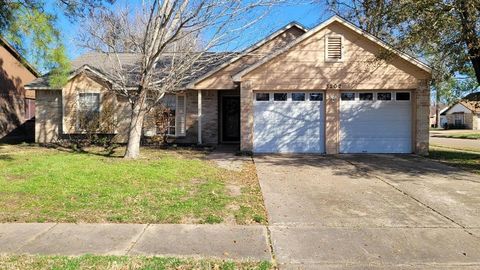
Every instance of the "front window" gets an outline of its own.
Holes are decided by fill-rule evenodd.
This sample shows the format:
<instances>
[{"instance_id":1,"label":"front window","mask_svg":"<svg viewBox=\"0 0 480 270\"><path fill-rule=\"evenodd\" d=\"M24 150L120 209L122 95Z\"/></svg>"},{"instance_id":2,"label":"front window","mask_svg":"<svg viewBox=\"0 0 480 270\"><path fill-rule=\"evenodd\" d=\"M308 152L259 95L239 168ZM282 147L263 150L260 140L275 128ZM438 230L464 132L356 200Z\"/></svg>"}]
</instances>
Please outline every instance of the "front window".
<instances>
[{"instance_id":1,"label":"front window","mask_svg":"<svg viewBox=\"0 0 480 270\"><path fill-rule=\"evenodd\" d=\"M157 134L165 134L171 136L175 136L176 120L176 100L175 95L165 95L162 99L157 109L156 122L156 126Z\"/></svg>"},{"instance_id":2,"label":"front window","mask_svg":"<svg viewBox=\"0 0 480 270\"><path fill-rule=\"evenodd\" d=\"M464 114L462 113L455 113L454 116L454 120L455 126L460 126L464 124Z\"/></svg>"},{"instance_id":3,"label":"front window","mask_svg":"<svg viewBox=\"0 0 480 270\"><path fill-rule=\"evenodd\" d=\"M94 130L98 129L99 125L100 107L100 93L79 93L79 98L78 102L79 108L78 112L79 114L79 128L82 130Z\"/></svg>"},{"instance_id":4,"label":"front window","mask_svg":"<svg viewBox=\"0 0 480 270\"><path fill-rule=\"evenodd\" d=\"M287 93L274 93L274 101L286 101L287 99Z\"/></svg>"}]
</instances>

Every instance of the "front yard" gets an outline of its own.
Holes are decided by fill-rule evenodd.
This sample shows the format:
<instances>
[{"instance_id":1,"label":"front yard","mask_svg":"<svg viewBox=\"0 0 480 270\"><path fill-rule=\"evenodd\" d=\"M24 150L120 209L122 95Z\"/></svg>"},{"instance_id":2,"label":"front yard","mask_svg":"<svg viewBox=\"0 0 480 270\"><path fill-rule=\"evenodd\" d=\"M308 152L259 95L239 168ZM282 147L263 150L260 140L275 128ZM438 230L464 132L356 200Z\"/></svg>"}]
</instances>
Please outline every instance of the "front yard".
<instances>
[{"instance_id":1,"label":"front yard","mask_svg":"<svg viewBox=\"0 0 480 270\"><path fill-rule=\"evenodd\" d=\"M469 133L451 134L447 135L444 137L450 138L467 139L480 139L480 133L474 132L475 133L471 132L473 133Z\"/></svg>"},{"instance_id":2,"label":"front yard","mask_svg":"<svg viewBox=\"0 0 480 270\"><path fill-rule=\"evenodd\" d=\"M429 158L444 163L444 164L460 168L473 173L480 174L480 153L471 152L467 151L451 149L439 147L431 146L429 153Z\"/></svg>"},{"instance_id":3,"label":"front yard","mask_svg":"<svg viewBox=\"0 0 480 270\"><path fill-rule=\"evenodd\" d=\"M142 148L142 158L133 161L120 158L125 149L120 149L110 156L105 155L98 149L92 149L85 153L74 152L68 149L50 149L25 145L16 146L0 145L0 222L75 222L98 223L103 222L126 223L220 223L239 224L262 223L267 221L254 165L247 162L240 173L219 168L213 163L204 159L206 153L192 150L164 150L148 148Z\"/></svg>"}]
</instances>

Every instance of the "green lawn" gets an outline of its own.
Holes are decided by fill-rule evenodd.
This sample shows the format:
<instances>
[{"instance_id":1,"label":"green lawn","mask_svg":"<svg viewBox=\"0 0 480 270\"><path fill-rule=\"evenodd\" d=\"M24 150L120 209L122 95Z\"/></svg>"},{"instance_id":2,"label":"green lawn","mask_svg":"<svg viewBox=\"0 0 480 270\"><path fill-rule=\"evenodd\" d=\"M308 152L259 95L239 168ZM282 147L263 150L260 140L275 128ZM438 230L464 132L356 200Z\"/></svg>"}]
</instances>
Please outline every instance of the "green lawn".
<instances>
[{"instance_id":1,"label":"green lawn","mask_svg":"<svg viewBox=\"0 0 480 270\"><path fill-rule=\"evenodd\" d=\"M92 222L141 223L231 223L235 224L266 223L266 218L262 198L253 164L247 163L242 172L233 172L218 168L214 163L206 161L202 152L181 150L173 151L146 148L142 149L142 158L138 160L125 160L120 157L124 150L120 149L111 156L107 156L95 149L85 153L73 152L67 149L52 149L23 145L18 146L0 145L0 222Z\"/></svg>"},{"instance_id":2,"label":"green lawn","mask_svg":"<svg viewBox=\"0 0 480 270\"><path fill-rule=\"evenodd\" d=\"M475 173L480 174L480 153L467 152L460 150L456 150L436 147L432 146L429 152L429 158L439 161L448 165L458 167L471 172Z\"/></svg>"},{"instance_id":3,"label":"green lawn","mask_svg":"<svg viewBox=\"0 0 480 270\"><path fill-rule=\"evenodd\" d=\"M269 262L240 262L213 260L200 260L171 258L153 257L121 256L98 256L86 255L78 257L54 256L31 256L23 255L5 256L0 255L0 269L44 270L74 270L78 269L105 270L121 269L138 270L142 269L149 270L173 269L184 270L213 270L253 269L263 270L274 269Z\"/></svg>"},{"instance_id":4,"label":"green lawn","mask_svg":"<svg viewBox=\"0 0 480 270\"><path fill-rule=\"evenodd\" d=\"M451 138L468 139L480 139L480 133L463 133L459 134L454 134L446 135L445 137Z\"/></svg>"}]
</instances>

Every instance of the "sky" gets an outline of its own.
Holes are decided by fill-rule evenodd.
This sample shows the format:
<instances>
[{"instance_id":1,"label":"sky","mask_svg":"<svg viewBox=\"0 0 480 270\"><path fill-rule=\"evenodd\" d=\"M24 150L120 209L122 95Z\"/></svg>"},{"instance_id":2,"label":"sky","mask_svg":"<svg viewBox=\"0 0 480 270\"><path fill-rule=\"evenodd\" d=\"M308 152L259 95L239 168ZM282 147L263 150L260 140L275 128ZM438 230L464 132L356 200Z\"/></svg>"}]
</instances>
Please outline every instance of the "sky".
<instances>
[{"instance_id":1,"label":"sky","mask_svg":"<svg viewBox=\"0 0 480 270\"><path fill-rule=\"evenodd\" d=\"M301 4L293 4L277 6L271 9L266 16L257 23L239 36L236 47L241 48L247 47L261 40L269 34L272 33L293 21L297 22L308 28L311 28L323 21L327 19L332 15L325 7L320 4ZM82 26L82 22L72 22L60 14L59 15L57 26L62 34L63 41L67 49L67 53L71 61L86 52L78 43L78 33ZM224 51L231 48L223 48ZM220 48L216 50L222 50Z\"/></svg>"}]
</instances>

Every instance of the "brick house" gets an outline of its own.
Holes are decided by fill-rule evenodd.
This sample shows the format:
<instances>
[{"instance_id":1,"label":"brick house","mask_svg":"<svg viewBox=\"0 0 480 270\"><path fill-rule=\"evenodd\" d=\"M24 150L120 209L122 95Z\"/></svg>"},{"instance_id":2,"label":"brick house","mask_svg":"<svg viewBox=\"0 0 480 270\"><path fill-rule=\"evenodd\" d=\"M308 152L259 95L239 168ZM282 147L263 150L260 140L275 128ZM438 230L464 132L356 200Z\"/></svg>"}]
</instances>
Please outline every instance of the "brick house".
<instances>
[{"instance_id":1,"label":"brick house","mask_svg":"<svg viewBox=\"0 0 480 270\"><path fill-rule=\"evenodd\" d=\"M428 154L429 111L431 70L428 66L406 54L394 50L377 38L361 30L342 18L335 16L309 30L296 23L292 23L277 31L239 54L214 62L182 88L164 97L164 106L171 108L172 114L168 126L159 130L154 121L145 121L144 136L152 136L157 133L166 131L173 142L212 145L227 143L238 143L243 151L251 151L257 153L409 153ZM68 84L61 89L53 89L48 86L48 77L41 78L28 85L28 89L36 90L37 95L36 126L36 142L47 143L67 134L80 133L75 122L76 111L83 108L69 108L66 103L82 104L85 100L91 110L99 111L105 103L115 104L117 125L114 132L120 141L126 141L129 110L126 101L108 92L109 83L106 68L102 66L101 55L87 54L74 61L75 69ZM391 57L382 61L376 56L387 51L392 52ZM124 54L125 61L136 56Z\"/></svg>"},{"instance_id":2,"label":"brick house","mask_svg":"<svg viewBox=\"0 0 480 270\"><path fill-rule=\"evenodd\" d=\"M476 130L480 130L480 92L475 92L477 93L472 93L466 96L462 99L449 107L440 114L443 116L445 116L447 125L454 128L456 127Z\"/></svg>"},{"instance_id":3,"label":"brick house","mask_svg":"<svg viewBox=\"0 0 480 270\"><path fill-rule=\"evenodd\" d=\"M18 136L24 139L26 130L24 125L26 121L31 120L35 115L35 91L31 90L25 90L24 85L39 77L39 73L4 39L0 36L0 139L6 140L7 135L10 137ZM33 124L31 130L33 135Z\"/></svg>"}]
</instances>

